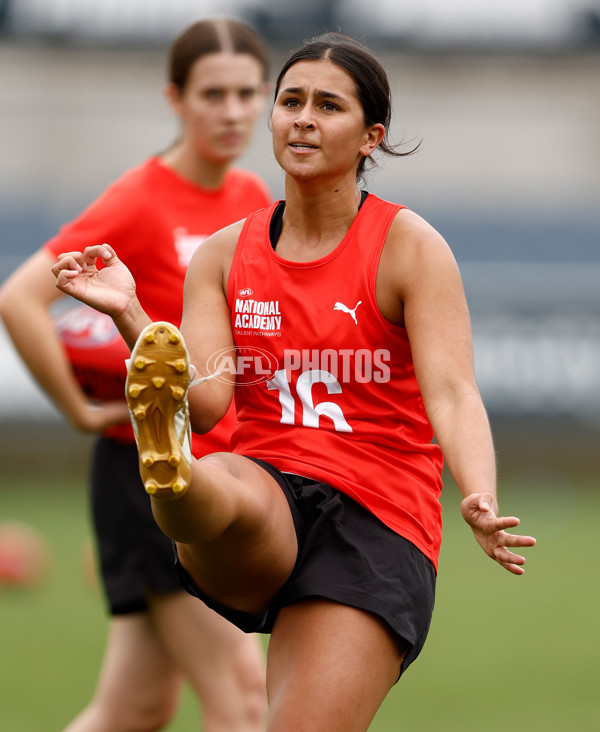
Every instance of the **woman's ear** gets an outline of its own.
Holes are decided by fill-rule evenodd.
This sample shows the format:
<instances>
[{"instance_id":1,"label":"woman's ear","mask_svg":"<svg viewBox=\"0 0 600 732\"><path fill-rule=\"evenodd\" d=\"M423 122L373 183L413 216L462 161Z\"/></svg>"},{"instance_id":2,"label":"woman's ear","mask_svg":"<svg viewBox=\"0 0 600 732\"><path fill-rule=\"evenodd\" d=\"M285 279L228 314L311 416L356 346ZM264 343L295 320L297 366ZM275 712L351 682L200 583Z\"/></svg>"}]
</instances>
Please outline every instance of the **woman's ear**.
<instances>
[{"instance_id":1,"label":"woman's ear","mask_svg":"<svg viewBox=\"0 0 600 732\"><path fill-rule=\"evenodd\" d=\"M365 157L369 157L383 140L385 136L385 128L383 124L377 123L367 128L363 144L360 149L360 153Z\"/></svg>"},{"instance_id":2,"label":"woman's ear","mask_svg":"<svg viewBox=\"0 0 600 732\"><path fill-rule=\"evenodd\" d=\"M269 81L264 81L260 86L258 91L260 96L261 102L260 101L261 106L261 110L263 109L268 98L271 95L273 87L272 83Z\"/></svg>"},{"instance_id":3,"label":"woman's ear","mask_svg":"<svg viewBox=\"0 0 600 732\"><path fill-rule=\"evenodd\" d=\"M182 94L180 89L175 83L169 82L165 88L164 93L169 105L175 114L179 115L181 107L181 98Z\"/></svg>"}]
</instances>

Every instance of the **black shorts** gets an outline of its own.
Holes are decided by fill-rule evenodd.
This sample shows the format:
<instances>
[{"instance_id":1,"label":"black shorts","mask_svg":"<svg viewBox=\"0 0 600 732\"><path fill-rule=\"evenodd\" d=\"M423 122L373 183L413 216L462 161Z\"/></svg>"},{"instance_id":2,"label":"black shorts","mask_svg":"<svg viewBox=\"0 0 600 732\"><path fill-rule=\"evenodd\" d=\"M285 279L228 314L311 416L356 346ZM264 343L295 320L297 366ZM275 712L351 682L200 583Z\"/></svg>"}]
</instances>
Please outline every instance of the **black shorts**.
<instances>
[{"instance_id":1,"label":"black shorts","mask_svg":"<svg viewBox=\"0 0 600 732\"><path fill-rule=\"evenodd\" d=\"M276 479L288 500L296 531L299 549L297 560L291 575L274 599L262 618L226 607L205 596L178 561L177 568L182 585L191 594L197 597L246 632L271 633L279 609L310 597L322 597L371 612L383 620L408 648L402 666L402 672L416 659L424 644L430 624L435 596L436 573L432 562L414 545L383 524L379 519L346 495L326 484L298 476L282 473L264 461L254 460Z\"/></svg>"},{"instance_id":2,"label":"black shorts","mask_svg":"<svg viewBox=\"0 0 600 732\"><path fill-rule=\"evenodd\" d=\"M102 436L95 444L92 465L91 483L92 499L92 513L99 558L100 571L110 611L114 615L144 611L148 608L146 596L148 592L160 594L182 590L175 568L172 542L158 527L152 514L150 498L146 493L139 473L137 448L135 444L124 444Z\"/></svg>"}]
</instances>

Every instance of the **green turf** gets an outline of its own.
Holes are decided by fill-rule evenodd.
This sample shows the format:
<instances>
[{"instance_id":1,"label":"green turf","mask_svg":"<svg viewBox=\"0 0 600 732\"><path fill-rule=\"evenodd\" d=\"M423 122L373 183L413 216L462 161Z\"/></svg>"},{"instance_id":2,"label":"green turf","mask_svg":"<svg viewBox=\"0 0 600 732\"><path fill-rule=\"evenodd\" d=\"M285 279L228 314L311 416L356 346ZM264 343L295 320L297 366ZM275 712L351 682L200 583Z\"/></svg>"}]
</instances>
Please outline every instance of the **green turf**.
<instances>
[{"instance_id":1,"label":"green turf","mask_svg":"<svg viewBox=\"0 0 600 732\"><path fill-rule=\"evenodd\" d=\"M530 558L525 576L511 577L483 555L459 517L457 488L448 480L444 498L445 529L436 607L431 632L422 655L390 693L371 727L374 732L405 730L412 732L504 732L508 729L552 732L596 730L600 713L597 662L600 644L596 623L599 595L597 533L600 498L594 479L555 469L543 471L517 471L503 477L501 492L504 511L521 515L523 530L538 537L538 547L528 552ZM31 591L0 591L0 729L9 732L57 732L85 705L92 693L102 654L107 621L101 598L83 579L81 553L88 536L84 470L79 464L46 469L43 462L17 474L6 460L0 480L0 519L22 519L37 527L48 540L53 556L53 569L45 585ZM198 730L197 713L192 695L187 691L170 732Z\"/></svg>"}]
</instances>

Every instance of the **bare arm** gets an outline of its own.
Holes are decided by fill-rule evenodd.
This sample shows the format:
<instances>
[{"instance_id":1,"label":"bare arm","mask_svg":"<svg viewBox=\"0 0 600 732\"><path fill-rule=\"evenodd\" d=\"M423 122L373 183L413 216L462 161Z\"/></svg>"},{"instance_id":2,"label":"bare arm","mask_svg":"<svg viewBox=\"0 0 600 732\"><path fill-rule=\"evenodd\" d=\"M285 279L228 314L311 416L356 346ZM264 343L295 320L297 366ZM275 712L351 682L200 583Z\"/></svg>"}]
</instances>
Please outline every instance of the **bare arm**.
<instances>
[{"instance_id":1,"label":"bare arm","mask_svg":"<svg viewBox=\"0 0 600 732\"><path fill-rule=\"evenodd\" d=\"M226 294L229 269L241 227L241 222L215 233L198 248L189 265L184 288L184 305L181 327L192 362L199 376L211 375L223 360L235 361L232 332ZM135 293L135 283L128 269L108 244L87 247L83 253L71 252L62 255L52 269L59 289L94 308L111 316L131 351L144 327L151 321L143 310ZM189 392L190 416L193 429L200 433L210 430L225 414L233 397L234 382L230 373L203 383ZM95 266L99 257L105 266L100 270Z\"/></svg>"},{"instance_id":2,"label":"bare arm","mask_svg":"<svg viewBox=\"0 0 600 732\"><path fill-rule=\"evenodd\" d=\"M488 418L475 381L470 320L459 271L451 251L442 237L425 222L412 212L403 211L397 216L386 243L382 265L384 292L396 292L396 299L382 297L382 302L395 319L405 325L410 340L417 379L423 396L425 407L446 462L463 496L461 512L485 552L512 573L521 574L525 558L510 551L509 547L533 546L534 538L509 534L504 529L517 526L520 521L515 517L498 517L495 453Z\"/></svg>"},{"instance_id":3,"label":"bare arm","mask_svg":"<svg viewBox=\"0 0 600 732\"><path fill-rule=\"evenodd\" d=\"M45 251L41 250L29 258L4 284L0 290L0 314L16 349L36 380L74 427L87 432L98 431L112 423L126 420L128 416L125 401L96 405L90 402L79 386L74 377L63 348L55 332L49 309L50 305L61 297L50 269L55 260Z\"/></svg>"},{"instance_id":4,"label":"bare arm","mask_svg":"<svg viewBox=\"0 0 600 732\"><path fill-rule=\"evenodd\" d=\"M230 312L227 300L227 285L232 258L242 226L241 221L214 234L197 249L190 263L185 280L183 314L181 327L192 361L201 377L220 371L220 375L189 391L190 416L193 429L201 433L211 429L224 415L233 399L235 376L230 367L236 363Z\"/></svg>"}]
</instances>

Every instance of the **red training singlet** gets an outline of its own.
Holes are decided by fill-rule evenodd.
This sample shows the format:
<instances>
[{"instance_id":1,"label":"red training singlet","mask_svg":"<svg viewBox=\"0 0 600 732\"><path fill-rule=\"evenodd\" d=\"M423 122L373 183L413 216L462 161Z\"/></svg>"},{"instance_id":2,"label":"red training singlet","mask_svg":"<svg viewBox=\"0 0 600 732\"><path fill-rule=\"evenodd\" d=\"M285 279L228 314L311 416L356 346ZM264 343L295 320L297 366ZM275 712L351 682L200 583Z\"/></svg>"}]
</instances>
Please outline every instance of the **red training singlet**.
<instances>
[{"instance_id":1,"label":"red training singlet","mask_svg":"<svg viewBox=\"0 0 600 732\"><path fill-rule=\"evenodd\" d=\"M139 166L128 171L75 219L61 228L59 234L46 243L45 249L54 256L67 251L81 251L87 246L106 243L112 246L134 276L137 294L142 306L152 320L165 320L178 325L181 319L184 279L189 261L197 246L212 234L270 203L271 198L263 181L253 172L235 168L228 171L221 187L213 190L203 188L180 176L154 156ZM61 314L57 319L60 334L79 381L85 390L87 377L90 385L89 392L103 400L124 398L125 370L124 360L130 353L110 319L82 306L71 313ZM216 428L202 437L194 436L193 451L196 456L229 449L229 435L236 422L233 406ZM126 442L134 442L133 431L128 423L108 428L104 434Z\"/></svg>"},{"instance_id":2,"label":"red training singlet","mask_svg":"<svg viewBox=\"0 0 600 732\"><path fill-rule=\"evenodd\" d=\"M311 262L293 262L280 258L270 244L269 227L275 205L253 214L246 221L235 252L227 290L238 362L235 366L236 400L239 421L232 438L232 449L237 453L264 459L281 470L321 480L346 493L398 533L416 545L437 566L441 537L441 451L435 443L416 379L406 330L385 320L376 305L376 277L380 256L391 222L401 208L369 194L342 242L327 257ZM227 364L214 365L226 373Z\"/></svg>"}]
</instances>

